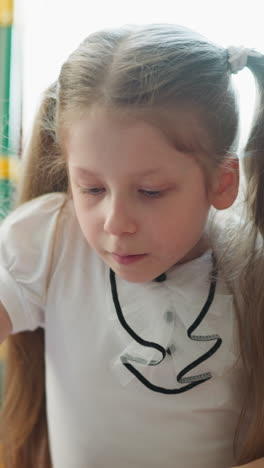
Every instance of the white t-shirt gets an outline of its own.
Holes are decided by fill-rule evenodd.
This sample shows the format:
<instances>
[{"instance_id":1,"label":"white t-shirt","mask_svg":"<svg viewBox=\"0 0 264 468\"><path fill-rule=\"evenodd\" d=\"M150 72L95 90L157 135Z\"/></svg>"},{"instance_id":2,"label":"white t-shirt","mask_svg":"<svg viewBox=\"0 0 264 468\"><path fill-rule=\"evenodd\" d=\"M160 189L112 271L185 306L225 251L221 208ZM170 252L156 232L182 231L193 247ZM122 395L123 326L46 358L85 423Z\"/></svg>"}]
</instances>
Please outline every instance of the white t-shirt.
<instances>
[{"instance_id":1,"label":"white t-shirt","mask_svg":"<svg viewBox=\"0 0 264 468\"><path fill-rule=\"evenodd\" d=\"M67 201L65 194L46 194L22 206L10 215L0 227L0 299L8 312L13 325L13 333L43 327L45 331L47 414L53 468L230 468L233 464L232 445L237 422L241 410L243 375L239 355L236 322L232 298L221 280L217 280L215 295L210 280L212 258L210 250L199 258L168 270L166 281L135 284L112 276L111 282L109 269L85 241L74 213L71 201Z\"/></svg>"}]
</instances>

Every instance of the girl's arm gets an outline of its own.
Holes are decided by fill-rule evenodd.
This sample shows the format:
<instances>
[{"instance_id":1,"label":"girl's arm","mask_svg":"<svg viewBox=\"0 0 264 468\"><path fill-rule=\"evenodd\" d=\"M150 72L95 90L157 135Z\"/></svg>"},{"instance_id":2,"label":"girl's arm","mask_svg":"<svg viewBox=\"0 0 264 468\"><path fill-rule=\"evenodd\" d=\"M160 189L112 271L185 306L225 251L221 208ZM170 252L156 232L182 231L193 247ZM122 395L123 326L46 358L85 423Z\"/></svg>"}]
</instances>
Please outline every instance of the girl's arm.
<instances>
[{"instance_id":1,"label":"girl's arm","mask_svg":"<svg viewBox=\"0 0 264 468\"><path fill-rule=\"evenodd\" d=\"M257 460L256 460L247 464L238 466L232 468L264 468L264 458L262 458Z\"/></svg>"}]
</instances>

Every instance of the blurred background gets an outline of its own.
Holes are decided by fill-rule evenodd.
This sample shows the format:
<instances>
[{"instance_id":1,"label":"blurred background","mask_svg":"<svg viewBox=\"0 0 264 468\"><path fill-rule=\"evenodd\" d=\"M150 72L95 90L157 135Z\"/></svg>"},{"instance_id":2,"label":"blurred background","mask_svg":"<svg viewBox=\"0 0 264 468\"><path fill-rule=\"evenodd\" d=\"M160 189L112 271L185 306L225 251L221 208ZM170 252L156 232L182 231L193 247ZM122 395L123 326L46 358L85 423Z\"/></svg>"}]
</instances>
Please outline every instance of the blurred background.
<instances>
[{"instance_id":1,"label":"blurred background","mask_svg":"<svg viewBox=\"0 0 264 468\"><path fill-rule=\"evenodd\" d=\"M0 220L4 218L10 208L17 178L18 155L21 153L22 133L22 77L21 46L22 32L18 30L17 26L14 27L14 6L12 0L0 0Z\"/></svg>"},{"instance_id":2,"label":"blurred background","mask_svg":"<svg viewBox=\"0 0 264 468\"><path fill-rule=\"evenodd\" d=\"M92 2L85 0L0 0L0 220L4 218L11 208L14 194L19 176L19 167L22 149L26 144L30 136L33 119L44 89L57 78L62 63L74 48L91 32L106 26L113 26L128 23L156 23L163 22L180 24L193 28L222 45L242 45L255 48L264 53L264 35L263 4L262 0L199 0L172 1L136 0L131 1L107 0ZM247 137L252 115L255 93L253 80L249 71L245 70L234 77L239 91L241 110L241 147ZM0 356L5 351L0 346Z\"/></svg>"}]
</instances>

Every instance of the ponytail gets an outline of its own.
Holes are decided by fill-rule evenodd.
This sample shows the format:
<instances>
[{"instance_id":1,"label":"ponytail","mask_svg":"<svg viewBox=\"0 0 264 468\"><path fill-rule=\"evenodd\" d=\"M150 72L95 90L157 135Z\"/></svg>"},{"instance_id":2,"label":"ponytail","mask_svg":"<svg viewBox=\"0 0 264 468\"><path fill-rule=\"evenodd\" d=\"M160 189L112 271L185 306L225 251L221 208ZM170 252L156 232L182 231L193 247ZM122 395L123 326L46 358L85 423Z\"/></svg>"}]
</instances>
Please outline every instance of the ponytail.
<instances>
[{"instance_id":1,"label":"ponytail","mask_svg":"<svg viewBox=\"0 0 264 468\"><path fill-rule=\"evenodd\" d=\"M23 203L43 194L53 192L67 192L68 184L68 179L65 161L62 157L60 148L56 140L56 123L57 83L54 83L46 92L42 104L36 117L30 141L25 156L25 162L21 186L19 192L19 204Z\"/></svg>"},{"instance_id":2,"label":"ponytail","mask_svg":"<svg viewBox=\"0 0 264 468\"><path fill-rule=\"evenodd\" d=\"M44 344L44 332L40 328L35 331L18 333L9 337L7 341L7 353L5 367L4 399L1 417L0 436L3 447L4 464L5 468L51 468L47 431L45 385ZM48 192L67 192L68 182L66 167L56 141L55 123L56 115L56 83L47 90L36 118L30 142L25 155L25 167L19 192L18 205Z\"/></svg>"},{"instance_id":3,"label":"ponytail","mask_svg":"<svg viewBox=\"0 0 264 468\"><path fill-rule=\"evenodd\" d=\"M257 99L255 115L251 132L245 150L245 164L244 164L247 180L248 189L247 194L247 198L249 211L248 212L253 223L263 236L264 234L264 55L260 58L248 57L248 66L253 74L257 87Z\"/></svg>"},{"instance_id":4,"label":"ponytail","mask_svg":"<svg viewBox=\"0 0 264 468\"><path fill-rule=\"evenodd\" d=\"M243 291L242 325L240 329L240 338L242 355L247 375L247 392L242 417L247 416L250 424L238 462L239 465L248 463L253 460L264 457L264 363L263 359L264 353L264 289L262 284L264 268L263 247L264 225L264 56L259 57L248 57L248 67L254 75L257 87L257 96L256 109L251 132L245 149L244 166L247 183L246 193L247 227L248 237L246 245L248 249L244 257L249 259L241 275L240 290Z\"/></svg>"}]
</instances>

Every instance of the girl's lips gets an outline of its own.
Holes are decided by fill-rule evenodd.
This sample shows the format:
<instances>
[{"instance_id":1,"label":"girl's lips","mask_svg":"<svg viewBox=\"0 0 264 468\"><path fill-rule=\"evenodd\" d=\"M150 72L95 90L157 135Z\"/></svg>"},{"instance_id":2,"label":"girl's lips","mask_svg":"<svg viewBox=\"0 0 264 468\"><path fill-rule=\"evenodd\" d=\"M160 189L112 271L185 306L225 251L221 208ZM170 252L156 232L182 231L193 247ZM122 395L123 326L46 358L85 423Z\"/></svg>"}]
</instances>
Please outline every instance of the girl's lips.
<instances>
[{"instance_id":1,"label":"girl's lips","mask_svg":"<svg viewBox=\"0 0 264 468\"><path fill-rule=\"evenodd\" d=\"M120 264L127 265L131 263L133 263L140 260L144 257L146 256L146 254L132 255L120 255L113 253L112 252L112 257Z\"/></svg>"}]
</instances>

